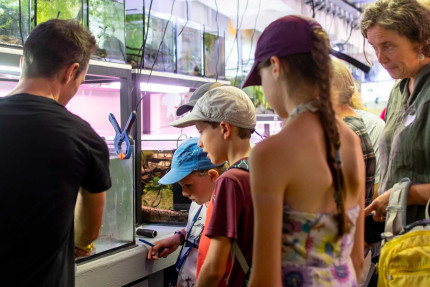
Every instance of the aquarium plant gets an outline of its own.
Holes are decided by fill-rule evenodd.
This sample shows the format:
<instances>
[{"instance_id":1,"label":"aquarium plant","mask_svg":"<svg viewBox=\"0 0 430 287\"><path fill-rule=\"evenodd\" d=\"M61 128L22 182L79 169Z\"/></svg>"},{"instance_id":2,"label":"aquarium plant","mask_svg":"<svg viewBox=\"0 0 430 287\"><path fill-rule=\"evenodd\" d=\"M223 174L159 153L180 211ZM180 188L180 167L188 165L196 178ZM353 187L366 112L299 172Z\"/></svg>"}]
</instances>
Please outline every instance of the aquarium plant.
<instances>
[{"instance_id":1,"label":"aquarium plant","mask_svg":"<svg viewBox=\"0 0 430 287\"><path fill-rule=\"evenodd\" d=\"M29 19L29 2L22 0L0 0L0 44L14 46L21 46L28 36L30 28ZM20 13L20 3L21 5L21 16Z\"/></svg>"},{"instance_id":2,"label":"aquarium plant","mask_svg":"<svg viewBox=\"0 0 430 287\"><path fill-rule=\"evenodd\" d=\"M177 37L177 72L196 76L202 76L202 35L200 30L178 24L176 30L178 34Z\"/></svg>"},{"instance_id":3,"label":"aquarium plant","mask_svg":"<svg viewBox=\"0 0 430 287\"><path fill-rule=\"evenodd\" d=\"M203 35L204 51L204 73L205 77L218 78L225 78L225 44L224 37L218 36L211 33L206 33L206 31Z\"/></svg>"},{"instance_id":4,"label":"aquarium plant","mask_svg":"<svg viewBox=\"0 0 430 287\"><path fill-rule=\"evenodd\" d=\"M106 53L102 57L110 61L119 62L123 63L126 59L125 42L125 11L124 0L89 0L89 11L88 24L90 30L96 38L98 47Z\"/></svg>"},{"instance_id":5,"label":"aquarium plant","mask_svg":"<svg viewBox=\"0 0 430 287\"><path fill-rule=\"evenodd\" d=\"M83 19L86 14L84 10L83 0L66 0L68 1L60 0L31 0L32 6L36 11L32 17L32 28L39 24L51 19L73 19L83 24Z\"/></svg>"}]
</instances>

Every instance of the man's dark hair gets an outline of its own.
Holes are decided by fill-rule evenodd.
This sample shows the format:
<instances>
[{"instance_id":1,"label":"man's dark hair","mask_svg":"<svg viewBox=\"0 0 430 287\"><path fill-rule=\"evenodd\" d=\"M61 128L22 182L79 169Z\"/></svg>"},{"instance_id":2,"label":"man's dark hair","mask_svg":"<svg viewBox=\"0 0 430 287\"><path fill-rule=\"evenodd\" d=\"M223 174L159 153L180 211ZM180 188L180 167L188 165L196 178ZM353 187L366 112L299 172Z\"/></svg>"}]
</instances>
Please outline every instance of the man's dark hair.
<instances>
[{"instance_id":1,"label":"man's dark hair","mask_svg":"<svg viewBox=\"0 0 430 287\"><path fill-rule=\"evenodd\" d=\"M23 76L29 78L42 77L47 78L51 78L63 68L73 63L79 63L79 68L76 77L87 67L91 56L97 48L94 36L77 22L73 20L67 20L53 19L38 25L30 34L24 45L24 57Z\"/></svg>"}]
</instances>

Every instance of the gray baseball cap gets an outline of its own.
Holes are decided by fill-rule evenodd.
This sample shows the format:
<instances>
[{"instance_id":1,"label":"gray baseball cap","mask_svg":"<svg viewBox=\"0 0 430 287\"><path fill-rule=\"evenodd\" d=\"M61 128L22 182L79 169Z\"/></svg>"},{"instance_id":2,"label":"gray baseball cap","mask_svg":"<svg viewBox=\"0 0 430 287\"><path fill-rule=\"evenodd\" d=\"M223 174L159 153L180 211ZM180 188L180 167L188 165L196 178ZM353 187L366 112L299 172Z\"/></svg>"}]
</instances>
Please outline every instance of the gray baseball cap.
<instances>
[{"instance_id":1,"label":"gray baseball cap","mask_svg":"<svg viewBox=\"0 0 430 287\"><path fill-rule=\"evenodd\" d=\"M180 106L177 110L176 112L177 116L180 116L187 112L192 110L194 106L198 99L202 97L206 92L210 90L224 85L218 82L210 82L212 83L207 83L203 84L196 89L193 93L188 103Z\"/></svg>"},{"instance_id":2,"label":"gray baseball cap","mask_svg":"<svg viewBox=\"0 0 430 287\"><path fill-rule=\"evenodd\" d=\"M220 122L225 121L235 126L250 129L255 129L256 119L255 107L247 94L240 89L232 86L223 86L207 91L201 98L197 100L191 113L182 118L170 123L171 126L179 127L179 128L193 125L199 121Z\"/></svg>"}]
</instances>

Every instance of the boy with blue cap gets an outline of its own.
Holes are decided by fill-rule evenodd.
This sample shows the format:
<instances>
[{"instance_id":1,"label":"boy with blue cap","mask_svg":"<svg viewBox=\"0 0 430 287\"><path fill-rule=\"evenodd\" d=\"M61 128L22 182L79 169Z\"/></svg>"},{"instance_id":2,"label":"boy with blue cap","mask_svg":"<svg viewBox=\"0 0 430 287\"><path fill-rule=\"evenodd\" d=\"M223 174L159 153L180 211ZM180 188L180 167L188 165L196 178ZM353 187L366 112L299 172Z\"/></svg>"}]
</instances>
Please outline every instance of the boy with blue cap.
<instances>
[{"instance_id":1,"label":"boy with blue cap","mask_svg":"<svg viewBox=\"0 0 430 287\"><path fill-rule=\"evenodd\" d=\"M228 161L231 167L216 180L215 191L208 205L204 235L200 240L197 264L198 286L244 286L252 256L253 228L253 211L247 160L251 147L249 140L255 129L256 121L255 108L249 97L240 89L230 86L223 86L207 91L195 104L190 114L169 124L176 127L183 127L195 125L200 134L199 145L207 153L212 163L217 164Z\"/></svg>"},{"instance_id":2,"label":"boy with blue cap","mask_svg":"<svg viewBox=\"0 0 430 287\"><path fill-rule=\"evenodd\" d=\"M165 185L176 183L181 184L183 196L188 197L192 202L190 207L187 226L183 230L176 231L174 235L168 238L155 242L154 246L149 251L147 256L148 260L156 260L160 257L166 257L177 249L182 244L182 248L176 263L175 269L176 273L172 277L170 286L192 286L196 285L196 272L198 249L200 239L204 226L206 214L206 208L205 204L209 201L215 186L215 181L223 170L224 163L217 165L212 164L207 155L198 145L198 138L191 138L179 146L173 156L170 171L163 177L158 182Z\"/></svg>"}]
</instances>

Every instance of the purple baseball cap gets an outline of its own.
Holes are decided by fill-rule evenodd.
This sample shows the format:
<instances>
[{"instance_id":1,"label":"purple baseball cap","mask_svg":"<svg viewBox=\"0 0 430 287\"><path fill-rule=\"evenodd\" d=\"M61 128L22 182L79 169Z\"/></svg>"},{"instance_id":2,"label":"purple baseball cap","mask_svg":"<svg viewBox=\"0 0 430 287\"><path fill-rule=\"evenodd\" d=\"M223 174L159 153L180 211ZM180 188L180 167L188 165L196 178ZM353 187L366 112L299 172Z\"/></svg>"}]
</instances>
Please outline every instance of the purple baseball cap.
<instances>
[{"instance_id":1,"label":"purple baseball cap","mask_svg":"<svg viewBox=\"0 0 430 287\"><path fill-rule=\"evenodd\" d=\"M262 33L257 43L254 59L254 63L242 87L261 85L261 79L258 73L258 65L272 56L283 57L296 54L308 53L311 52L312 44L312 31L317 28L321 28L320 24L312 18L299 15L289 15L280 18L271 23Z\"/></svg>"}]
</instances>

